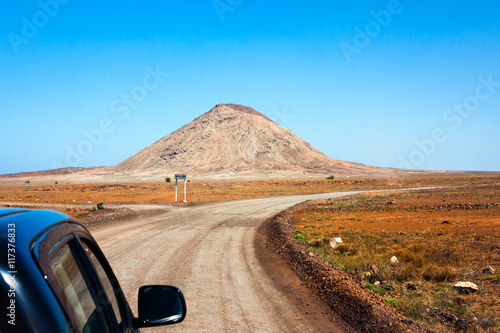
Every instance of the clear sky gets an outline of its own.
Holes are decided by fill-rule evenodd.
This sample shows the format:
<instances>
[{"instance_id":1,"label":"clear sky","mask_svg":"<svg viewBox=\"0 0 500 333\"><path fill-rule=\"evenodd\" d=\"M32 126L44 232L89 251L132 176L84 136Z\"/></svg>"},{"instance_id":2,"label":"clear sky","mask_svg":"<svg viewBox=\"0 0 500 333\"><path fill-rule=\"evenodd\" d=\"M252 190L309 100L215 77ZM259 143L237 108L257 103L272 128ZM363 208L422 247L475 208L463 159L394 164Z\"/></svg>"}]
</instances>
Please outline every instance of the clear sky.
<instances>
[{"instance_id":1,"label":"clear sky","mask_svg":"<svg viewBox=\"0 0 500 333\"><path fill-rule=\"evenodd\" d=\"M38 1L2 1L0 13L0 173L35 171L67 166L96 166L117 164L220 103L237 103L255 108L333 158L380 166L427 169L500 171L500 2L492 0L472 2L468 1L289 1L236 0L178 1L112 1L42 0Z\"/></svg>"}]
</instances>

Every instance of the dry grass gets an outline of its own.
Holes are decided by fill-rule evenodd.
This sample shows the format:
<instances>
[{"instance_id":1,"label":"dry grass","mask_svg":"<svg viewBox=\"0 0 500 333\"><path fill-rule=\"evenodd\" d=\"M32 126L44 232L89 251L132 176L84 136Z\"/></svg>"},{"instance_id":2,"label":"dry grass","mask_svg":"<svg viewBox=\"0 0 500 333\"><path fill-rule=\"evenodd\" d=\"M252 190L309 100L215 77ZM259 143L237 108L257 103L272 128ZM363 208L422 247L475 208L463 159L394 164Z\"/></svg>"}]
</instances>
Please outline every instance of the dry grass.
<instances>
[{"instance_id":1,"label":"dry grass","mask_svg":"<svg viewBox=\"0 0 500 333\"><path fill-rule=\"evenodd\" d=\"M358 196L340 200L321 201L314 205L305 205L294 212L296 237L331 263L352 274L371 290L385 298L388 304L419 323L426 329L441 332L472 330L491 332L500 332L500 274L484 274L481 269L488 265L499 271L500 263L500 188L494 185L481 187L467 187L426 192ZM462 295L452 287L456 281L470 281L479 285L479 293ZM341 237L344 243L333 250L329 244L328 238ZM484 328L480 325L482 318L488 318L489 325ZM396 256L400 263L391 263L390 258ZM451 222L442 224L445 219ZM461 216L467 217L462 222Z\"/></svg>"}]
</instances>

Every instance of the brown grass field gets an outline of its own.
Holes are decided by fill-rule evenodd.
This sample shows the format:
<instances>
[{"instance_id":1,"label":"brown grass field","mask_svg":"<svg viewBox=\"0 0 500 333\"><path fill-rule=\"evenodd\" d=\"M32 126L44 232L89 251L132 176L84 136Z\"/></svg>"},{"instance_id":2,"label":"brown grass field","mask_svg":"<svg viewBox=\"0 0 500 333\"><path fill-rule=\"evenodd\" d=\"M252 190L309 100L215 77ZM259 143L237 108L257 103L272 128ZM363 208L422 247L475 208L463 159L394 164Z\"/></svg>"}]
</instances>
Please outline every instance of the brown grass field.
<instances>
[{"instance_id":1,"label":"brown grass field","mask_svg":"<svg viewBox=\"0 0 500 333\"><path fill-rule=\"evenodd\" d=\"M316 178L288 180L192 181L187 184L187 204L287 195L356 190L367 191L362 194L335 200L324 200L302 204L292 208L296 238L330 262L357 277L361 283L380 295L392 306L429 330L436 332L465 331L500 332L500 175L483 173L383 178L378 177L348 178L329 180ZM105 209L122 204L151 203L161 205L173 205L175 189L174 183L40 184L29 184L21 179L17 185L0 184L0 206L20 206L54 208L74 216L93 215L92 208L103 201ZM452 287L456 281L469 281L479 285L479 292L466 295L460 293ZM401 192L398 188L449 186L444 188ZM344 243L333 250L327 241L333 237L342 237ZM481 272L486 265L495 268L494 274ZM179 185L179 200L183 198L183 181ZM394 255L398 258L399 264L391 264L389 259ZM375 189L394 189L389 192L369 192Z\"/></svg>"},{"instance_id":2,"label":"brown grass field","mask_svg":"<svg viewBox=\"0 0 500 333\"><path fill-rule=\"evenodd\" d=\"M187 198L189 202L199 202L246 199L273 196L359 190L384 189L393 189L413 187L452 186L487 184L500 182L500 174L476 173L463 174L409 177L378 177L346 178L329 180L317 178L282 180L271 181L271 180L192 181L187 184ZM65 184L61 183L41 184L28 184L29 178L19 180L16 184L0 184L0 203L8 203L13 205L17 203L30 204L62 204L88 206L88 202L94 204L101 202L112 204L135 203L173 203L175 194L175 182L141 183ZM183 199L183 182L179 181L179 198Z\"/></svg>"},{"instance_id":3,"label":"brown grass field","mask_svg":"<svg viewBox=\"0 0 500 333\"><path fill-rule=\"evenodd\" d=\"M381 296L393 307L419 323L428 330L439 332L467 331L500 332L500 184L480 185L411 192L397 191L390 193L368 193L335 200L321 200L294 207L292 211L296 238L331 263L355 276L363 284ZM480 286L478 293L462 294L452 287L457 281L470 281ZM327 241L334 237L341 237L343 243L334 250ZM487 265L495 269L494 274L482 272ZM390 261L391 256L397 256L399 263L393 265Z\"/></svg>"}]
</instances>

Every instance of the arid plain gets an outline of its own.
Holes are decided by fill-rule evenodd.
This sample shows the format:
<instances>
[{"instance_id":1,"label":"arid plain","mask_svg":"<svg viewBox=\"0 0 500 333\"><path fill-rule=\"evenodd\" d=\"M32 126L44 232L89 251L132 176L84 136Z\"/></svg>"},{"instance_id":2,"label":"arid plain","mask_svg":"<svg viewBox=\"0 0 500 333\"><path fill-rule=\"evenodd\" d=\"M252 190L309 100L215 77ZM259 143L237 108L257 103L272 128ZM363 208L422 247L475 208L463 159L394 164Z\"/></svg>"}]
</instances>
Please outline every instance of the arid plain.
<instances>
[{"instance_id":1,"label":"arid plain","mask_svg":"<svg viewBox=\"0 0 500 333\"><path fill-rule=\"evenodd\" d=\"M207 207L219 203L261 198L282 197L306 194L335 192L355 191L359 194L336 199L324 199L306 202L290 208L290 224L294 231L294 240L307 251L312 251L340 270L340 274L347 274L355 278L360 285L389 305L391 310L408 317L425 329L437 332L460 331L494 332L499 328L500 304L498 300L500 289L498 271L500 264L500 175L483 173L456 173L447 175L428 175L393 177L356 177L333 179L314 177L286 180L197 180L187 183L187 203L174 202L175 184L167 182L82 184L34 184L23 179L17 180L18 184L0 184L0 205L5 206L57 209L81 220L92 230L101 230L108 225L117 225L134 217L134 206L148 205L150 210L189 209ZM479 292L464 295L452 287L458 280L473 282L479 286ZM335 250L323 244L335 237L341 237L345 244ZM389 263L390 256L396 256L399 261L398 267ZM183 185L180 181L178 194L181 202L183 197ZM344 328L347 332L357 327L348 322ZM494 273L481 271L489 265L494 269ZM425 188L425 190L401 190L409 188ZM101 201L104 209L95 208Z\"/></svg>"},{"instance_id":2,"label":"arid plain","mask_svg":"<svg viewBox=\"0 0 500 333\"><path fill-rule=\"evenodd\" d=\"M377 167L331 158L252 108L235 104L218 104L212 109L115 166L68 168L0 176L0 206L56 209L78 219L93 233L114 268L128 299L135 302L138 283L178 284L185 291L192 316L178 328L182 331L209 331L372 332L468 331L495 332L499 331L500 207L500 173L414 170ZM178 182L178 202L175 202L175 174L187 174L185 203L183 179ZM470 282L478 288L467 293L453 287L458 282ZM341 238L342 243L331 246L335 238Z\"/></svg>"}]
</instances>

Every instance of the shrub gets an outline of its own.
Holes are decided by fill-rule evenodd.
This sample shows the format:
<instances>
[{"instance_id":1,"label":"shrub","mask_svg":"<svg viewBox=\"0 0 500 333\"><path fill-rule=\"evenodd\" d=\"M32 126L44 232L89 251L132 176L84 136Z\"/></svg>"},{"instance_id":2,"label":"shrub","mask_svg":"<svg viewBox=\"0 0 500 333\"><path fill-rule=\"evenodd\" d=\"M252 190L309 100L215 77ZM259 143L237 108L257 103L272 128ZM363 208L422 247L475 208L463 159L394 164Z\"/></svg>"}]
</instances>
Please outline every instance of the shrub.
<instances>
[{"instance_id":1,"label":"shrub","mask_svg":"<svg viewBox=\"0 0 500 333\"><path fill-rule=\"evenodd\" d=\"M385 289L377 287L376 285L372 284L367 284L366 287L370 290L374 292L380 296L384 296L387 292Z\"/></svg>"},{"instance_id":2,"label":"shrub","mask_svg":"<svg viewBox=\"0 0 500 333\"><path fill-rule=\"evenodd\" d=\"M385 302L389 304L391 306L396 307L398 304L398 300L396 299L387 298L386 300L385 298Z\"/></svg>"},{"instance_id":3,"label":"shrub","mask_svg":"<svg viewBox=\"0 0 500 333\"><path fill-rule=\"evenodd\" d=\"M433 264L429 264L424 267L422 271L422 276L426 281L442 282L451 280L458 275L457 274L456 271L451 267L447 265L440 266Z\"/></svg>"},{"instance_id":4,"label":"shrub","mask_svg":"<svg viewBox=\"0 0 500 333\"><path fill-rule=\"evenodd\" d=\"M325 179L332 180L335 178L333 175L332 175L329 176Z\"/></svg>"},{"instance_id":5,"label":"shrub","mask_svg":"<svg viewBox=\"0 0 500 333\"><path fill-rule=\"evenodd\" d=\"M168 184L169 183L171 182L171 178L170 177L166 177L165 180Z\"/></svg>"},{"instance_id":6,"label":"shrub","mask_svg":"<svg viewBox=\"0 0 500 333\"><path fill-rule=\"evenodd\" d=\"M307 242L307 234L306 234L299 230L297 230L294 232L295 238L296 239L301 242Z\"/></svg>"}]
</instances>

